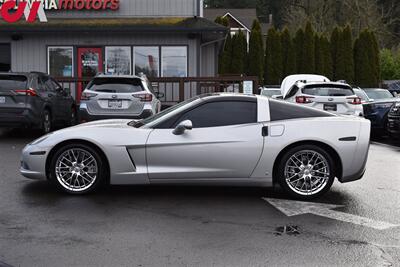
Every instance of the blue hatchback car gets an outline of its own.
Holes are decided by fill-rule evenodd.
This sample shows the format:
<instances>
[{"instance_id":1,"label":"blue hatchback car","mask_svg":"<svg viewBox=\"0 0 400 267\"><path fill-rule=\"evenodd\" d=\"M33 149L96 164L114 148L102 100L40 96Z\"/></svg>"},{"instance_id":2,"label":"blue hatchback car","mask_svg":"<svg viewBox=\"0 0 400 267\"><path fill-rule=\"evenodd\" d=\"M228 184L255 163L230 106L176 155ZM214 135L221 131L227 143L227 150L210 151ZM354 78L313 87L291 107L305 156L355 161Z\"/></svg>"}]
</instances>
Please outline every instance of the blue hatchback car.
<instances>
[{"instance_id":1,"label":"blue hatchback car","mask_svg":"<svg viewBox=\"0 0 400 267\"><path fill-rule=\"evenodd\" d=\"M387 131L388 125L388 114L390 110L395 103L400 102L400 98L394 97L389 91L385 89L375 88L371 88L365 89L355 88L354 91L362 100L363 103L364 117L370 120L371 124L372 130L377 131Z\"/></svg>"}]
</instances>

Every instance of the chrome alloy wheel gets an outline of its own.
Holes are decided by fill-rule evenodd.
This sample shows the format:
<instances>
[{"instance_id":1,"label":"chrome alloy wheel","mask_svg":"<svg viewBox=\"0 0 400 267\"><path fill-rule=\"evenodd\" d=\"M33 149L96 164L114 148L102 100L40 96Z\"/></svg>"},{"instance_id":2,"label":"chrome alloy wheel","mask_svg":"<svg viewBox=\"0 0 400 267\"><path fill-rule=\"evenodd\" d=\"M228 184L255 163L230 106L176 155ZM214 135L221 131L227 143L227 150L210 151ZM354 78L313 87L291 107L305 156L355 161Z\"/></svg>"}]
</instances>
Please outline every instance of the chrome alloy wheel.
<instances>
[{"instance_id":1,"label":"chrome alloy wheel","mask_svg":"<svg viewBox=\"0 0 400 267\"><path fill-rule=\"evenodd\" d=\"M302 195L312 195L316 194L325 188L330 178L330 168L327 160L324 156L319 153L315 151L309 150L302 150L297 152L288 159L285 165L284 174L285 180L290 189L296 193Z\"/></svg>"},{"instance_id":2,"label":"chrome alloy wheel","mask_svg":"<svg viewBox=\"0 0 400 267\"><path fill-rule=\"evenodd\" d=\"M95 182L97 178L98 174L98 164L94 156L89 152L83 149L79 148L73 148L67 150L61 154L58 158L56 162L55 169L55 173L58 181L62 186L68 190L76 192L81 192L86 190L90 188Z\"/></svg>"}]
</instances>

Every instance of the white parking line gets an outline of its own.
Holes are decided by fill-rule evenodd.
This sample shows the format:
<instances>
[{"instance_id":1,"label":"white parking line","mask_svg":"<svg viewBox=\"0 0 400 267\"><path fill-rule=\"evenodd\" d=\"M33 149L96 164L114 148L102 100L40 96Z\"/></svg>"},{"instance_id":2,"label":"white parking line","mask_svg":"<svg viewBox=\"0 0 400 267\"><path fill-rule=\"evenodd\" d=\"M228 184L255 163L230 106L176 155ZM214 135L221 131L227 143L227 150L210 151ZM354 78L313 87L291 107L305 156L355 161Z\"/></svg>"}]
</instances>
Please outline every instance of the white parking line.
<instances>
[{"instance_id":1,"label":"white parking line","mask_svg":"<svg viewBox=\"0 0 400 267\"><path fill-rule=\"evenodd\" d=\"M356 215L346 213L334 210L333 209L339 208L344 206L338 205L306 202L281 199L263 198L266 201L272 205L283 213L287 216L293 216L305 214L312 214L332 219L350 223L358 225L372 228L378 230L384 230L400 226L400 225L390 223L382 221L374 220L364 217Z\"/></svg>"}]
</instances>

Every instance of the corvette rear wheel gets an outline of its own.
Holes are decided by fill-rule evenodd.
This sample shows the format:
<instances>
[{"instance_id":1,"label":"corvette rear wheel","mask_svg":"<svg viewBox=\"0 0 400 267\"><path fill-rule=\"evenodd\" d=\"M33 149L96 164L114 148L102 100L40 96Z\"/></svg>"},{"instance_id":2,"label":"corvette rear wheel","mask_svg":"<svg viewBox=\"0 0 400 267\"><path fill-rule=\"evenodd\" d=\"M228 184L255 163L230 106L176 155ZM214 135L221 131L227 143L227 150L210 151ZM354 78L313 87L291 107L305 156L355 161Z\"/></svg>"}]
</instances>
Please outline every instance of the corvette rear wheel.
<instances>
[{"instance_id":1,"label":"corvette rear wheel","mask_svg":"<svg viewBox=\"0 0 400 267\"><path fill-rule=\"evenodd\" d=\"M332 185L335 177L335 168L333 159L326 151L314 145L302 145L291 149L283 156L279 168L279 183L287 193L293 197L304 200L316 198L322 195L328 191Z\"/></svg>"},{"instance_id":2,"label":"corvette rear wheel","mask_svg":"<svg viewBox=\"0 0 400 267\"><path fill-rule=\"evenodd\" d=\"M100 155L96 150L89 146L81 144L73 144L60 148L54 155L51 162L51 179L59 189L71 194L85 194L93 191L101 185L105 179L106 171L105 165Z\"/></svg>"}]
</instances>

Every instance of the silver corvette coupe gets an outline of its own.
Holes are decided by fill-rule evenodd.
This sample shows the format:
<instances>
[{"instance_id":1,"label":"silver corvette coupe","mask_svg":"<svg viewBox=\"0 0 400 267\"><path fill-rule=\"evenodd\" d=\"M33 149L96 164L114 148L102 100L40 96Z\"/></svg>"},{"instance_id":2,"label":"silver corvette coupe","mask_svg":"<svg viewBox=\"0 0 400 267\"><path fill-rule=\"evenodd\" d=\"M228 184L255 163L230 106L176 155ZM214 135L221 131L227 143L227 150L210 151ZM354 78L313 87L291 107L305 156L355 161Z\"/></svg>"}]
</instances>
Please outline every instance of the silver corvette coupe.
<instances>
[{"instance_id":1,"label":"silver corvette coupe","mask_svg":"<svg viewBox=\"0 0 400 267\"><path fill-rule=\"evenodd\" d=\"M236 94L211 94L200 96L178 104L158 114L143 120L106 120L88 123L54 132L36 140L25 147L22 154L20 173L25 176L34 179L47 179L60 189L72 194L81 194L90 192L106 184L171 184L224 185L257 185L268 186L278 183L292 197L303 199L315 198L327 192L336 178L343 183L360 179L364 174L369 148L370 122L362 118L336 115L323 111L271 99L265 97Z\"/></svg>"}]
</instances>

